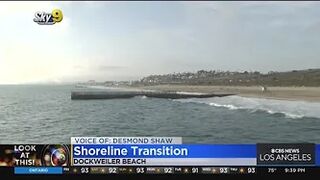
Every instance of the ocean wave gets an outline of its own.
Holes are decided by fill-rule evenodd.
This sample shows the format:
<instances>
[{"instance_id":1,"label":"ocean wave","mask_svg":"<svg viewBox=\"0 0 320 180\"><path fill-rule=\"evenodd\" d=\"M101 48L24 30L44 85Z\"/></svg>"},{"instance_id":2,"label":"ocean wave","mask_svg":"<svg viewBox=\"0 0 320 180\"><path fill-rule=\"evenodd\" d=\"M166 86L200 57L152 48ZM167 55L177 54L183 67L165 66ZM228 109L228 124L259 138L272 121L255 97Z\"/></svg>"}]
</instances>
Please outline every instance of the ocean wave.
<instances>
[{"instance_id":1,"label":"ocean wave","mask_svg":"<svg viewBox=\"0 0 320 180\"><path fill-rule=\"evenodd\" d=\"M144 95L142 96L137 96L142 99L147 99L148 97Z\"/></svg>"},{"instance_id":2,"label":"ocean wave","mask_svg":"<svg viewBox=\"0 0 320 180\"><path fill-rule=\"evenodd\" d=\"M178 100L175 101L184 102L201 103L220 108L226 108L230 110L246 110L251 113L257 113L262 112L274 115L281 114L287 118L296 119L307 117L316 118L320 118L320 103L300 101L277 100L271 99L253 98L249 98L237 96L229 96L225 97L217 97L200 99L194 98Z\"/></svg>"},{"instance_id":3,"label":"ocean wave","mask_svg":"<svg viewBox=\"0 0 320 180\"><path fill-rule=\"evenodd\" d=\"M224 105L215 103L209 103L209 105L217 107L224 107L232 110L241 109L240 107L237 107L233 105L229 104Z\"/></svg>"},{"instance_id":4,"label":"ocean wave","mask_svg":"<svg viewBox=\"0 0 320 180\"><path fill-rule=\"evenodd\" d=\"M190 95L204 95L205 93L191 92L187 92L179 91L175 93L179 94Z\"/></svg>"}]
</instances>

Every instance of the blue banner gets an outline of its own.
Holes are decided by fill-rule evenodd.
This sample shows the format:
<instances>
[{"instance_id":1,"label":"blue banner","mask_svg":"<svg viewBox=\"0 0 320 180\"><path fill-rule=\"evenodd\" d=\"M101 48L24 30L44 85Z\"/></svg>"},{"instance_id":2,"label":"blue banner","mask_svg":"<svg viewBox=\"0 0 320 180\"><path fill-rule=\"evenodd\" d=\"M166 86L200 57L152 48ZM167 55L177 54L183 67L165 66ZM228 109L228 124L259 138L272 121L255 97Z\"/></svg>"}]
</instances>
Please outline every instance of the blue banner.
<instances>
[{"instance_id":1,"label":"blue banner","mask_svg":"<svg viewBox=\"0 0 320 180\"><path fill-rule=\"evenodd\" d=\"M14 173L17 174L62 174L62 167L15 167L14 169Z\"/></svg>"},{"instance_id":2,"label":"blue banner","mask_svg":"<svg viewBox=\"0 0 320 180\"><path fill-rule=\"evenodd\" d=\"M320 166L320 144L317 144L316 147L316 154L315 152L316 160L316 166Z\"/></svg>"},{"instance_id":3,"label":"blue banner","mask_svg":"<svg viewBox=\"0 0 320 180\"><path fill-rule=\"evenodd\" d=\"M203 144L193 144L173 145L169 144L163 145L99 145L73 144L72 148L72 152L73 158L256 158L256 144L217 144L213 145Z\"/></svg>"}]
</instances>

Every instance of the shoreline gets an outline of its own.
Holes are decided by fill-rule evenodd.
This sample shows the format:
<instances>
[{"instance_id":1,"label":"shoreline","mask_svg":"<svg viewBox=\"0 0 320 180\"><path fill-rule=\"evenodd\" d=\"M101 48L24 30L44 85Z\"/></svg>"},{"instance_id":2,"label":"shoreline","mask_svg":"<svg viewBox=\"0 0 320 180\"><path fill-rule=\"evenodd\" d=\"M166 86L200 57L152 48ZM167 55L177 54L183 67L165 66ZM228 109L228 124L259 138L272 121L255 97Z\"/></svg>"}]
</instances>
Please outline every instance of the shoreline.
<instances>
[{"instance_id":1,"label":"shoreline","mask_svg":"<svg viewBox=\"0 0 320 180\"><path fill-rule=\"evenodd\" d=\"M194 85L157 85L153 86L149 86L133 87L142 90L150 90L171 91L188 92L207 93L224 94L228 93L243 97L254 98L272 99L279 100L299 101L316 102L320 102L320 87L267 87L267 91L263 92L262 91L261 87L257 86L216 86Z\"/></svg>"}]
</instances>

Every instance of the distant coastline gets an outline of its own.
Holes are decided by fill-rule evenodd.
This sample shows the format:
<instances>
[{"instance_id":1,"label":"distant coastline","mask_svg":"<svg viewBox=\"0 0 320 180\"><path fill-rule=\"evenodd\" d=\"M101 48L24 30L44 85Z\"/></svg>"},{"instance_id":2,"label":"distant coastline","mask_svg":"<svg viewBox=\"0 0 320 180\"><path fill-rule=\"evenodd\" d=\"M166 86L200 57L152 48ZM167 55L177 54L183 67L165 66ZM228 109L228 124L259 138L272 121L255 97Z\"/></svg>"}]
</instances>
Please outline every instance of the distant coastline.
<instances>
[{"instance_id":1,"label":"distant coastline","mask_svg":"<svg viewBox=\"0 0 320 180\"><path fill-rule=\"evenodd\" d=\"M246 71L242 72L218 71L211 71L200 70L194 73L188 72L159 75L151 75L136 81L107 81L102 83L98 83L93 80L88 81L85 85L93 86L97 85L111 87L117 87L133 89L165 91L186 92L225 94L225 93L238 95L244 97L266 98L288 100L294 100L314 102L320 102L320 69L308 69L304 70L295 70L284 72L276 72L272 71L268 73L261 73L257 71L251 72Z\"/></svg>"},{"instance_id":2,"label":"distant coastline","mask_svg":"<svg viewBox=\"0 0 320 180\"><path fill-rule=\"evenodd\" d=\"M189 85L158 85L154 86L149 86L139 87L142 89L152 90L171 91L193 92L206 93L226 93L235 94L239 96L246 97L261 98L270 99L289 100L293 100L313 102L320 102L320 87L268 87L267 92L262 92L261 87L259 86L211 86Z\"/></svg>"},{"instance_id":3,"label":"distant coastline","mask_svg":"<svg viewBox=\"0 0 320 180\"><path fill-rule=\"evenodd\" d=\"M169 74L159 75L152 75L142 78L141 80L132 82L133 85L153 85L170 84L179 85L177 84L186 85L204 85L227 86L280 86L284 87L291 86L297 86L320 87L320 69L307 69L305 70L295 70L283 72L270 71L267 73L263 73L256 71L233 71L222 71L204 70L200 70L196 72L186 72Z\"/></svg>"}]
</instances>

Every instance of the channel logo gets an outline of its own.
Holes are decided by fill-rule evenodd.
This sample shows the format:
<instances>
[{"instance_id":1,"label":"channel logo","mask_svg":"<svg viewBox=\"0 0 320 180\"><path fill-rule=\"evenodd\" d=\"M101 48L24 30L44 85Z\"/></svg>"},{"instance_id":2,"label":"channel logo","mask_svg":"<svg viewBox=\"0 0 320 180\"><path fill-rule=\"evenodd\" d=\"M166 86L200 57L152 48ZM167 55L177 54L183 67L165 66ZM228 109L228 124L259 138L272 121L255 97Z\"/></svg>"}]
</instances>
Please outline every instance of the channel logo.
<instances>
[{"instance_id":1,"label":"channel logo","mask_svg":"<svg viewBox=\"0 0 320 180\"><path fill-rule=\"evenodd\" d=\"M48 145L44 147L41 154L41 161L43 166L68 166L69 164L69 156L70 152L68 147L64 145Z\"/></svg>"},{"instance_id":2,"label":"channel logo","mask_svg":"<svg viewBox=\"0 0 320 180\"><path fill-rule=\"evenodd\" d=\"M51 13L47 13L42 11L39 11L35 13L35 18L32 20L40 25L52 25L56 23L60 23L63 19L63 14L61 10L59 9L54 9Z\"/></svg>"}]
</instances>

